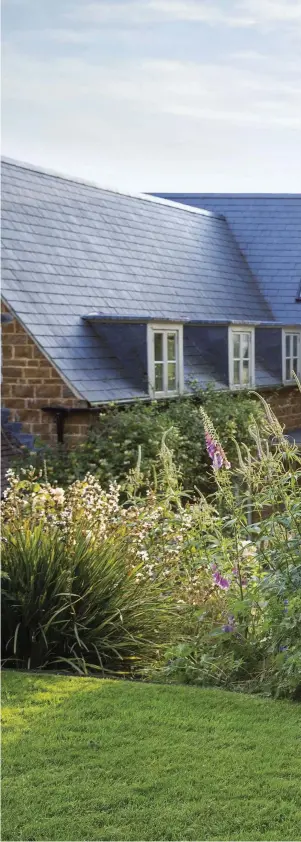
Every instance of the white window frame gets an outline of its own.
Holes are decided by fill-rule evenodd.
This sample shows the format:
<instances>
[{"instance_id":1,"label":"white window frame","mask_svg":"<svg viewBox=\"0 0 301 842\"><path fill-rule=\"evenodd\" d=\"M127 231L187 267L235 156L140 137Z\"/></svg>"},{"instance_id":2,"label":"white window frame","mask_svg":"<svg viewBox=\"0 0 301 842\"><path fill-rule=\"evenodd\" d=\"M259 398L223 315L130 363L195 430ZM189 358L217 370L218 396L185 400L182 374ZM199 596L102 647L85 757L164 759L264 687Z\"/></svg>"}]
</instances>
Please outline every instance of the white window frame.
<instances>
[{"instance_id":1,"label":"white window frame","mask_svg":"<svg viewBox=\"0 0 301 842\"><path fill-rule=\"evenodd\" d=\"M183 393L184 389L184 370L183 347L183 325L163 322L153 323L147 325L147 345L148 367L149 394L154 399L172 397ZM167 338L168 333L176 333L176 372L177 388L173 391L168 391L167 382ZM154 341L155 333L163 333L166 337L163 341L163 365L164 387L160 392L155 390L155 364Z\"/></svg>"},{"instance_id":2,"label":"white window frame","mask_svg":"<svg viewBox=\"0 0 301 842\"><path fill-rule=\"evenodd\" d=\"M301 329L296 327L296 328L287 328L282 329L282 379L284 384L294 384L295 382L294 378L292 377L289 379L286 378L286 338L288 334L292 336L297 335L298 339L297 371L295 373L299 378L301 374Z\"/></svg>"},{"instance_id":3,"label":"white window frame","mask_svg":"<svg viewBox=\"0 0 301 842\"><path fill-rule=\"evenodd\" d=\"M255 328L248 325L239 325L235 326L230 326L228 330L228 352L229 374L229 387L234 390L249 389L255 387ZM234 365L233 342L234 337L236 333L249 333L251 338L250 347L250 380L248 384L238 383L240 384L234 384ZM240 361L240 372L242 369L242 358Z\"/></svg>"}]
</instances>

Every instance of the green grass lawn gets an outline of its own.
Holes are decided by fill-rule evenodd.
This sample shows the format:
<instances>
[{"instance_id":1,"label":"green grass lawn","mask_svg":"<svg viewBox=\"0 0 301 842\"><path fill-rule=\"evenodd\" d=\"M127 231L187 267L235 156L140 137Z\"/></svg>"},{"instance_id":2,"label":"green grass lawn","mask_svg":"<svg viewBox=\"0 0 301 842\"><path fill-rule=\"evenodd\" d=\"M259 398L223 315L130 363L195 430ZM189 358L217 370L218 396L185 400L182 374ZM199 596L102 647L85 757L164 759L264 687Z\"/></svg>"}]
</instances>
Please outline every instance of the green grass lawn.
<instances>
[{"instance_id":1,"label":"green grass lawn","mask_svg":"<svg viewBox=\"0 0 301 842\"><path fill-rule=\"evenodd\" d=\"M301 710L299 706L220 691L181 687L171 687L103 680L4 672L2 681L3 739L2 840L116 840L269 840L301 840Z\"/></svg>"}]
</instances>

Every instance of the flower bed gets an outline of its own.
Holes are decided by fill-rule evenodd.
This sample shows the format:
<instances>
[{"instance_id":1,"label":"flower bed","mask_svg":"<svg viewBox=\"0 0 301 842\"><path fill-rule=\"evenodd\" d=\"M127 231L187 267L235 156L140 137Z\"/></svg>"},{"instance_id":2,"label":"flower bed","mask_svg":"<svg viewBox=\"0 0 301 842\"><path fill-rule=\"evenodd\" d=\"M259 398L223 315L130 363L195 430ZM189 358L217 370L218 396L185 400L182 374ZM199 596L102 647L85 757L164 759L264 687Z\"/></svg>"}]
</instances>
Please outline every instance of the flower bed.
<instances>
[{"instance_id":1,"label":"flower bed","mask_svg":"<svg viewBox=\"0 0 301 842\"><path fill-rule=\"evenodd\" d=\"M11 473L3 507L3 573L4 660L10 664L46 667L61 660L81 673L94 669L152 675L163 681L182 681L298 697L301 692L301 461L296 448L287 441L268 405L263 402L267 419L263 431L254 423L250 431L255 448L237 447L237 467L232 468L208 415L201 409L207 452L212 462L215 490L209 499L197 494L187 501L181 482L181 475L163 434L160 451L155 461L152 481L144 475L141 453L122 490L115 482L105 491L96 477L90 474L64 488L54 486L33 470L21 476Z\"/></svg>"}]
</instances>

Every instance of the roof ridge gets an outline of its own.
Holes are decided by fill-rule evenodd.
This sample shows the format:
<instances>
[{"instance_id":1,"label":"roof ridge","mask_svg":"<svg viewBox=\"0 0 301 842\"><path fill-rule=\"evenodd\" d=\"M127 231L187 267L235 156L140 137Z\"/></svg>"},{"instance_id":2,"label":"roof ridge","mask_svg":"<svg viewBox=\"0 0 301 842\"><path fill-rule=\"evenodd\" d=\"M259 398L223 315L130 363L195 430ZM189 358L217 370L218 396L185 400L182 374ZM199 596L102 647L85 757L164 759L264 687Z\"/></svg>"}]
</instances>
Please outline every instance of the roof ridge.
<instances>
[{"instance_id":1,"label":"roof ridge","mask_svg":"<svg viewBox=\"0 0 301 842\"><path fill-rule=\"evenodd\" d=\"M163 196L178 196L182 198L236 198L240 199L249 198L255 199L276 198L280 198L297 199L301 198L301 193L282 193L278 192L270 193L264 193L226 192L211 192L207 191L203 192L183 192L159 191L151 194L158 197Z\"/></svg>"},{"instance_id":2,"label":"roof ridge","mask_svg":"<svg viewBox=\"0 0 301 842\"><path fill-rule=\"evenodd\" d=\"M152 202L155 204L161 204L168 207L173 207L179 210L180 209L186 212L190 212L205 216L216 218L225 221L225 217L221 214L187 205L148 193L139 193L129 192L107 187L103 187L97 183L82 178L78 178L74 176L69 176L51 169L42 167L26 162L21 161L5 156L1 156L1 162L17 168L31 171L54 178L92 188L107 193L113 193L113 194L148 202Z\"/></svg>"}]
</instances>

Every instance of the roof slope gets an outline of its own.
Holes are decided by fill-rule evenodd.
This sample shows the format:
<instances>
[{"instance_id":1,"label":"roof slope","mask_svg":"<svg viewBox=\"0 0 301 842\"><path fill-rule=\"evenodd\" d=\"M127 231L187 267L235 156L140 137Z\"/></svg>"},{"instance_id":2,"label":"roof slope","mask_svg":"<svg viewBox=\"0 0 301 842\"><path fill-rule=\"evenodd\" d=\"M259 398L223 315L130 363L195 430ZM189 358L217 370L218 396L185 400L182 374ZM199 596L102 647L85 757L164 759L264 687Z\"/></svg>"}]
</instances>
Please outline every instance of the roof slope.
<instances>
[{"instance_id":1,"label":"roof slope","mask_svg":"<svg viewBox=\"0 0 301 842\"><path fill-rule=\"evenodd\" d=\"M36 169L20 163L4 160L2 164L2 292L5 300L67 381L80 396L91 402L135 397L140 394L106 343L82 317L94 311L112 315L183 319L270 320L271 313L223 217L150 197L128 196Z\"/></svg>"},{"instance_id":2,"label":"roof slope","mask_svg":"<svg viewBox=\"0 0 301 842\"><path fill-rule=\"evenodd\" d=\"M199 207L223 214L226 218L254 274L263 293L270 305L277 320L299 324L301 320L301 302L295 302L300 290L301 278L301 194L210 194L206 193L176 194L161 194L155 194L195 207Z\"/></svg>"}]
</instances>

